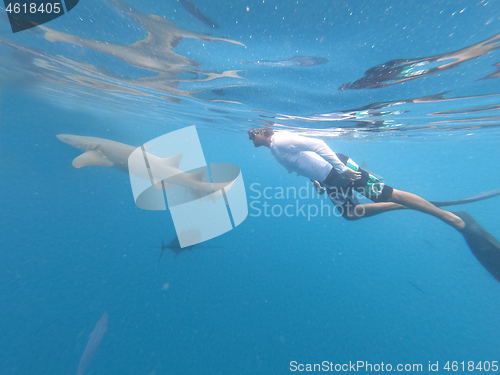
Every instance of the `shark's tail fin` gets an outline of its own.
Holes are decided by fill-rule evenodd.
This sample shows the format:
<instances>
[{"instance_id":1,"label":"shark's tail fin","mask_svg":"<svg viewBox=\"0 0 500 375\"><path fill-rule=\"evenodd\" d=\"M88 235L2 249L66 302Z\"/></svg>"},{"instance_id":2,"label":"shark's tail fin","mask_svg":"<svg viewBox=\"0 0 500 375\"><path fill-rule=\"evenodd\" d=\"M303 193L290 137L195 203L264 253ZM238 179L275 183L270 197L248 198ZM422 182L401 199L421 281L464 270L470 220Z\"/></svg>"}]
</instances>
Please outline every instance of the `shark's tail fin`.
<instances>
[{"instance_id":1,"label":"shark's tail fin","mask_svg":"<svg viewBox=\"0 0 500 375\"><path fill-rule=\"evenodd\" d=\"M166 248L164 244L163 239L162 241L161 252L159 257L158 262L159 263L163 254L165 248Z\"/></svg>"}]
</instances>

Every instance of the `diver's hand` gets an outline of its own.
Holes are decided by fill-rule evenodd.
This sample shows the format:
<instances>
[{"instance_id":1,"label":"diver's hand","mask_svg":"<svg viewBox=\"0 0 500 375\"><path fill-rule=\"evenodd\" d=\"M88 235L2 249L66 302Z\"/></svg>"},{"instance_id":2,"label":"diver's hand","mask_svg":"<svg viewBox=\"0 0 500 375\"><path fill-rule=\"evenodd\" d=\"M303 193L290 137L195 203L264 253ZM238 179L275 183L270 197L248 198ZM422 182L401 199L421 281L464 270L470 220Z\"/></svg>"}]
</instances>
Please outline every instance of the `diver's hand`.
<instances>
[{"instance_id":1,"label":"diver's hand","mask_svg":"<svg viewBox=\"0 0 500 375\"><path fill-rule=\"evenodd\" d=\"M340 186L346 185L360 179L361 177L361 173L348 168L347 167L346 171L338 175L337 179Z\"/></svg>"},{"instance_id":2,"label":"diver's hand","mask_svg":"<svg viewBox=\"0 0 500 375\"><path fill-rule=\"evenodd\" d=\"M343 173L346 174L350 181L354 182L355 181L361 179L361 172L358 172L351 169L347 168L347 170Z\"/></svg>"},{"instance_id":3,"label":"diver's hand","mask_svg":"<svg viewBox=\"0 0 500 375\"><path fill-rule=\"evenodd\" d=\"M324 194L326 189L322 186L320 182L316 180L311 180L311 181L315 187L318 195L320 195Z\"/></svg>"}]
</instances>

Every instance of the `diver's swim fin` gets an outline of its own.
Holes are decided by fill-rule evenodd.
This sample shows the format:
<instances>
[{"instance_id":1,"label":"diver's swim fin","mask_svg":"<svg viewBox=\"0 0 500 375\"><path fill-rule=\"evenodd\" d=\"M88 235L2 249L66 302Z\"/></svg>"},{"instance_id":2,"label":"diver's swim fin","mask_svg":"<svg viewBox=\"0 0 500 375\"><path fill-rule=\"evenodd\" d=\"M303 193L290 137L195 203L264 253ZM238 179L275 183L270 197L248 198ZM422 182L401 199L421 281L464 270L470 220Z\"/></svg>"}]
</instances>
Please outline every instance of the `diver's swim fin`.
<instances>
[{"instance_id":1,"label":"diver's swim fin","mask_svg":"<svg viewBox=\"0 0 500 375\"><path fill-rule=\"evenodd\" d=\"M500 282L500 241L488 232L467 213L462 211L453 212L465 222L465 227L459 231L464 237L471 251L478 260L496 280Z\"/></svg>"}]
</instances>

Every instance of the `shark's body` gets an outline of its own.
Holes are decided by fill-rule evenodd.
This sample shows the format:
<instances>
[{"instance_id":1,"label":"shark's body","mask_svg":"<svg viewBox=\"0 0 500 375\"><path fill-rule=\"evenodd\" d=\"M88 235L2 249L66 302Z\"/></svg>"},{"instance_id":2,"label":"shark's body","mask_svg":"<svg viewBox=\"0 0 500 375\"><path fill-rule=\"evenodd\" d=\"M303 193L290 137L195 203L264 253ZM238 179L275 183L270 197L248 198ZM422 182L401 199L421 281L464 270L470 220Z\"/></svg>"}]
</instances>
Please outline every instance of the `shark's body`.
<instances>
[{"instance_id":1,"label":"shark's body","mask_svg":"<svg viewBox=\"0 0 500 375\"><path fill-rule=\"evenodd\" d=\"M198 240L201 239L201 233L196 229L190 229L182 232L179 236L174 238L170 243L167 244L166 245L162 239L162 245L153 247L157 249L162 249L159 257L158 262L160 262L164 251L168 249L172 250L175 254L174 259L182 252L189 249L190 251L195 245L188 246L184 247L181 247L179 237L189 238L192 240L200 241ZM202 246L198 245L197 248L209 249L220 248L220 246Z\"/></svg>"},{"instance_id":2,"label":"shark's body","mask_svg":"<svg viewBox=\"0 0 500 375\"><path fill-rule=\"evenodd\" d=\"M137 147L135 147L121 143L105 139L94 137L61 134L56 137L63 142L84 151L84 153L73 160L72 165L76 168L80 168L86 166L93 165L117 168L122 171L128 173L128 159L130 155Z\"/></svg>"},{"instance_id":3,"label":"shark's body","mask_svg":"<svg viewBox=\"0 0 500 375\"><path fill-rule=\"evenodd\" d=\"M163 254L164 250L168 249L172 250L175 254L174 258L175 258L183 251L187 250L191 250L194 245L193 246L181 247L180 244L178 237L175 237L169 244L165 244L162 239L162 246L160 247L154 247L156 248L160 248L161 252L158 261L159 263Z\"/></svg>"},{"instance_id":4,"label":"shark's body","mask_svg":"<svg viewBox=\"0 0 500 375\"><path fill-rule=\"evenodd\" d=\"M101 138L73 135L61 134L56 137L63 142L86 152L75 158L71 164L76 168L94 165L98 166L113 167L129 174L128 160L129 156L138 148L129 145ZM150 170L155 172L155 179L153 182L158 189L167 189L173 185L181 186L186 188L197 198L201 198L214 192L220 192L216 197L218 198L222 196L223 192L229 190L235 180L222 183L207 183L202 181L204 172L190 173L185 173L178 168L183 154L179 154L168 158L160 158L148 152L144 152L146 158L149 164ZM134 174L138 177L150 180L148 169L134 169Z\"/></svg>"}]
</instances>

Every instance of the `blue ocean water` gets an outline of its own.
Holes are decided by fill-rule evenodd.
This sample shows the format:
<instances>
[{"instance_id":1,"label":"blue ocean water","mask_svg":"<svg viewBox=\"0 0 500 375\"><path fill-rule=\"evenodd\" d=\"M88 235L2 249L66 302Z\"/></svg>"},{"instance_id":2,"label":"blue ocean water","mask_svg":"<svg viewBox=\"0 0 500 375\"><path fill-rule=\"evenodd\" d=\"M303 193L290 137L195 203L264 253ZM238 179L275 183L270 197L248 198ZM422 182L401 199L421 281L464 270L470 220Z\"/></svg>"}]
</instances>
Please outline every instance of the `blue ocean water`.
<instances>
[{"instance_id":1,"label":"blue ocean water","mask_svg":"<svg viewBox=\"0 0 500 375\"><path fill-rule=\"evenodd\" d=\"M334 151L344 153L384 177L389 185L435 200L452 200L499 188L499 91L498 86L500 6L496 1L398 1L358 2L299 1L193 2L196 7L220 27L215 29L191 15L180 1L128 1L138 15L157 15L171 24L150 16L142 26L113 1L82 0L71 12L41 27L13 35L3 15L0 38L1 110L0 157L2 223L0 241L0 374L74 374L91 333L103 312L108 312L108 328L85 374L286 374L297 364L367 362L374 364L422 364L423 373L438 361L441 374L447 361L460 363L458 372L484 373L475 365L499 360L499 284L474 258L461 235L433 217L410 211L394 212L355 222L324 214L307 217L308 206L332 205L313 194L308 180L286 172L265 148L254 148L245 131L251 127L270 126L324 139ZM76 169L70 164L81 152L57 140L56 134L71 134L103 138L138 146L160 135L195 124L207 162L234 163L241 168L249 206L248 219L230 232L175 255L168 248L159 262L161 242L169 243L176 235L169 212L140 210L134 203L128 176L117 169L92 166ZM499 197L461 207L498 238ZM279 198L280 188L304 189L305 198ZM155 36L138 50L129 46L149 35ZM288 204L295 208L290 216L276 214Z\"/></svg>"}]
</instances>

